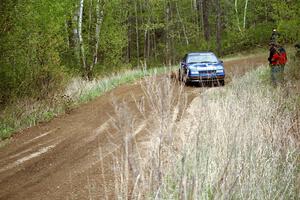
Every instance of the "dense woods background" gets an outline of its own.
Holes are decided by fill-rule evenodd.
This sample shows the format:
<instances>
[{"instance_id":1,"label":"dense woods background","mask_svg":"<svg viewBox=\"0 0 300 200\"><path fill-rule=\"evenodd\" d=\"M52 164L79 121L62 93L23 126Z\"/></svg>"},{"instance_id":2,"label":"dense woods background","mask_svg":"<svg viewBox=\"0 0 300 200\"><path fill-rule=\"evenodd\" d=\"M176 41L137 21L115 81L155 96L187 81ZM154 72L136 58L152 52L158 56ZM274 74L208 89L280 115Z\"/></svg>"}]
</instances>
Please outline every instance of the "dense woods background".
<instances>
[{"instance_id":1,"label":"dense woods background","mask_svg":"<svg viewBox=\"0 0 300 200\"><path fill-rule=\"evenodd\" d=\"M259 0L121 0L28 0L21 1L9 0L0 0L0 105L4 105L18 98L28 97L40 99L45 98L62 89L70 77L81 75L88 79L100 74L107 74L125 68L178 64L179 58L189 51L199 51L208 50L215 51L218 56L252 48L258 45L267 47L272 29L277 28L281 34L280 43L294 43L300 38L300 0L271 0L267 1Z\"/></svg>"}]
</instances>

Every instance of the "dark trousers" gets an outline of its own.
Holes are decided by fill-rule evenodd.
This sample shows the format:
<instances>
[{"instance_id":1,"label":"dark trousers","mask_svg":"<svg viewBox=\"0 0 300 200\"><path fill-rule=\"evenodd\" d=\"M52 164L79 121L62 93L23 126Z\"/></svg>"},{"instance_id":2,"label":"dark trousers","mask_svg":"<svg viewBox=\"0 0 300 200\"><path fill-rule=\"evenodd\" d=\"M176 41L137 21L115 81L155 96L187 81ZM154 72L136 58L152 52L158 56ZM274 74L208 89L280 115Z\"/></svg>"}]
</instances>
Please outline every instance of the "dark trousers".
<instances>
[{"instance_id":1,"label":"dark trousers","mask_svg":"<svg viewBox=\"0 0 300 200\"><path fill-rule=\"evenodd\" d=\"M271 65L271 79L274 86L275 86L280 83L283 83L284 79L284 65Z\"/></svg>"}]
</instances>

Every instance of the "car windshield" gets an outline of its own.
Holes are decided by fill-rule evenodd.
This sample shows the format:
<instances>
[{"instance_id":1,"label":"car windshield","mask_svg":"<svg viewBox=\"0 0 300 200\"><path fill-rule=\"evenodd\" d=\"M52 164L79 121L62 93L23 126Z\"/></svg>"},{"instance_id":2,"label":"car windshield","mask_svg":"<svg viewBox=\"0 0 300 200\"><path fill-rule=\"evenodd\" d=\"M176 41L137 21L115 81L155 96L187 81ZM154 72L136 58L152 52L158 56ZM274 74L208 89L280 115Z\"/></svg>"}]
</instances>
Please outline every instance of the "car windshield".
<instances>
[{"instance_id":1,"label":"car windshield","mask_svg":"<svg viewBox=\"0 0 300 200\"><path fill-rule=\"evenodd\" d=\"M187 63L217 63L218 61L218 59L212 54L200 54L196 55L189 55L187 61Z\"/></svg>"}]
</instances>

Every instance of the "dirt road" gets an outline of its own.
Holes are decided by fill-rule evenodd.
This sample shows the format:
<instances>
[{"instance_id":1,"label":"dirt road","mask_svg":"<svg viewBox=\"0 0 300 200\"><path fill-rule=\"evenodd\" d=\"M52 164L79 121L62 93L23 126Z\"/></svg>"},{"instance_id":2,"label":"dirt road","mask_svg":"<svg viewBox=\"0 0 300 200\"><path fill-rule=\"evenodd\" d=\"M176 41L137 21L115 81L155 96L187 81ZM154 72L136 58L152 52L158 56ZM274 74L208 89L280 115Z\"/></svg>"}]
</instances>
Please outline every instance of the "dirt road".
<instances>
[{"instance_id":1,"label":"dirt road","mask_svg":"<svg viewBox=\"0 0 300 200\"><path fill-rule=\"evenodd\" d=\"M113 166L114 152L118 151L123 142L122 136L117 133L116 129L113 125L112 120L116 115L115 107L112 104L112 96L119 102L125 102L130 109L135 111L137 128L135 132L136 137L141 137L138 141L142 144L147 138L143 130L152 128L145 118L140 117L137 108L136 100L143 98L144 94L139 82L122 86L78 108L73 110L68 114L57 117L50 122L41 124L35 127L24 130L13 137L8 144L0 149L0 199L6 200L11 199L96 199L110 198L106 194L113 194L115 189ZM248 70L250 66L255 67L265 63L265 56L242 59L225 62L225 66L229 74L241 74ZM202 90L210 88L192 87L186 87L185 92L188 97L188 104ZM146 110L147 115L151 114L151 110Z\"/></svg>"}]
</instances>

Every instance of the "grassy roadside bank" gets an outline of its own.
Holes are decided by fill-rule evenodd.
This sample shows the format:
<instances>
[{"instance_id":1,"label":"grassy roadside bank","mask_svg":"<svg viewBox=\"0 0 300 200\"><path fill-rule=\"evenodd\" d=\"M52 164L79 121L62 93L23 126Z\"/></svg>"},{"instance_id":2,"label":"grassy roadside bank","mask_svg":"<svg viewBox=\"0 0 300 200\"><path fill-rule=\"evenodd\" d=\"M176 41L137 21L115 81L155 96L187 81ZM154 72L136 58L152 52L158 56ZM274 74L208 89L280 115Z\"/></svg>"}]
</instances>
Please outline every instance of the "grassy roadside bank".
<instances>
[{"instance_id":1,"label":"grassy roadside bank","mask_svg":"<svg viewBox=\"0 0 300 200\"><path fill-rule=\"evenodd\" d=\"M63 94L56 95L50 99L39 101L32 99L22 99L15 103L6 107L0 114L0 141L8 138L12 136L12 134L22 129L36 125L40 122L48 121L60 114L67 112L71 109L83 103L85 103L115 88L120 85L133 82L141 78L154 74L162 74L173 69L164 67L145 70L146 69L139 69L112 75L111 77L103 78L99 80L89 81L85 81L80 78L72 80Z\"/></svg>"},{"instance_id":2,"label":"grassy roadside bank","mask_svg":"<svg viewBox=\"0 0 300 200\"><path fill-rule=\"evenodd\" d=\"M175 162L168 163L161 167L164 177L153 193L163 199L295 199L299 198L300 178L299 164L300 148L300 121L299 117L300 105L300 83L299 78L294 77L296 70L299 74L299 66L292 62L286 69L286 83L280 87L274 88L269 81L269 67L263 67L248 73L241 78L234 79L227 88L209 90L194 100L188 110L188 117L181 122L174 134L184 134L181 151ZM166 159L174 158L174 155L166 155Z\"/></svg>"},{"instance_id":3,"label":"grassy roadside bank","mask_svg":"<svg viewBox=\"0 0 300 200\"><path fill-rule=\"evenodd\" d=\"M253 71L247 73L242 77L235 77L230 84L222 88L210 88L194 99L183 116L173 117L178 114L179 107L165 105L163 99L172 102L175 98L171 84L149 86L146 90L150 102L156 102L150 114L157 130L151 132L152 138L145 155L132 158L127 158L118 163L136 163L133 167L136 172L131 179L123 179L131 173L126 169L115 175L123 177L116 180L123 180L122 184L118 185L116 196L120 199L126 199L128 195L129 181L135 183L130 194L132 199L143 197L151 199L297 199L300 194L300 128L300 89L299 64L292 62L286 67L286 80L284 85L273 87L270 81L269 66L263 66ZM177 101L176 105L185 104ZM129 144L136 142L132 139ZM148 81L152 83L156 81Z\"/></svg>"}]
</instances>

